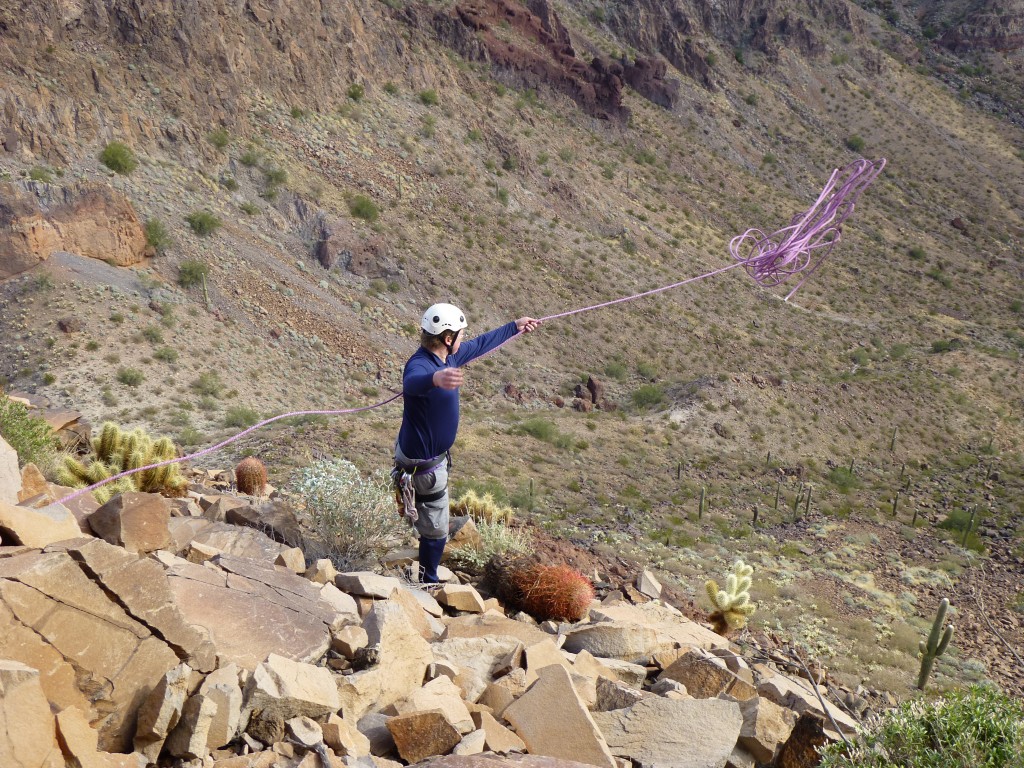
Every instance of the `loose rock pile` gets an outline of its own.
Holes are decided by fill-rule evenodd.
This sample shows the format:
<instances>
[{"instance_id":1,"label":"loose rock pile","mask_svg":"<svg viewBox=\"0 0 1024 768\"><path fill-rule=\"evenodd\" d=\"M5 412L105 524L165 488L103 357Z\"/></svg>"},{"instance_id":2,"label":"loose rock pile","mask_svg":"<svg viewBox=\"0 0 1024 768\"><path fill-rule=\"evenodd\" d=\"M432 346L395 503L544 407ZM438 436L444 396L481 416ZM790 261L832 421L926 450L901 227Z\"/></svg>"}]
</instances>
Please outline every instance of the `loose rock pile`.
<instances>
[{"instance_id":1,"label":"loose rock pile","mask_svg":"<svg viewBox=\"0 0 1024 768\"><path fill-rule=\"evenodd\" d=\"M337 573L329 560L307 563L296 543L297 524L283 503L214 493L195 485L188 498L171 500L152 494L125 494L96 509L82 503L71 509L53 503L67 491L49 484L27 499L19 476L0 472L0 530L0 764L20 768L67 766L134 768L153 764L235 768L389 768L426 761L440 768L480 768L513 761L528 768L579 763L614 768L633 764L703 768L809 765L814 745L856 726L842 711L828 704L833 726L809 682L764 664L748 664L728 641L657 600L633 605L616 592L595 603L584 621L572 624L537 623L523 613L508 617L502 605L467 584L449 583L433 594L401 579L368 572ZM658 588L649 574L637 581L648 594Z\"/></svg>"}]
</instances>

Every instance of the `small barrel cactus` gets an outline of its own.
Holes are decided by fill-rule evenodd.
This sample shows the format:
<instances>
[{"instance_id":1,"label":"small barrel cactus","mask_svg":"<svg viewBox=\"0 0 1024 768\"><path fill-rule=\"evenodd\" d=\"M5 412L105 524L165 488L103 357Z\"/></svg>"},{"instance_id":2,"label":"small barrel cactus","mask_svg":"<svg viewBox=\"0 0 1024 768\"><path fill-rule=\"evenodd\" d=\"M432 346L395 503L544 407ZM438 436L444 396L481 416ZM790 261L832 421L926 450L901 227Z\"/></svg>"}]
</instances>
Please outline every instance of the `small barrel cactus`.
<instances>
[{"instance_id":1,"label":"small barrel cactus","mask_svg":"<svg viewBox=\"0 0 1024 768\"><path fill-rule=\"evenodd\" d=\"M578 621L586 616L595 593L592 583L580 572L566 565L547 565L526 560L506 561L500 558L492 558L485 570L485 582L504 601L540 620Z\"/></svg>"},{"instance_id":2,"label":"small barrel cactus","mask_svg":"<svg viewBox=\"0 0 1024 768\"><path fill-rule=\"evenodd\" d=\"M235 469L236 484L239 492L248 495L261 496L267 483L267 472L264 463L255 457L248 457L239 462Z\"/></svg>"},{"instance_id":3,"label":"small barrel cactus","mask_svg":"<svg viewBox=\"0 0 1024 768\"><path fill-rule=\"evenodd\" d=\"M705 585L710 601L716 610L708 616L717 633L725 635L730 631L742 629L750 615L756 610L755 604L751 602L749 592L753 567L745 564L741 559L735 562L732 573L727 577L724 591L714 580L707 581Z\"/></svg>"}]
</instances>

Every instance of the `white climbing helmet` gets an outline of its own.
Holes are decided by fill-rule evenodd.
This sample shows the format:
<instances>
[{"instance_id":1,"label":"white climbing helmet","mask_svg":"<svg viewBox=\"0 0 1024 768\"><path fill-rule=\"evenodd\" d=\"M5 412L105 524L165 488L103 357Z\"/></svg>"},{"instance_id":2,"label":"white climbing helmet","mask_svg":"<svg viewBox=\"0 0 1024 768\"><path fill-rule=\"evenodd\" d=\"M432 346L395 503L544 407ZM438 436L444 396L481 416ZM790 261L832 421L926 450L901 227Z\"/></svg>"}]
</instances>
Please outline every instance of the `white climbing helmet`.
<instances>
[{"instance_id":1,"label":"white climbing helmet","mask_svg":"<svg viewBox=\"0 0 1024 768\"><path fill-rule=\"evenodd\" d=\"M421 323L421 329L432 335L437 335L447 330L458 332L468 326L462 310L452 304L444 303L439 303L431 306L425 311Z\"/></svg>"}]
</instances>

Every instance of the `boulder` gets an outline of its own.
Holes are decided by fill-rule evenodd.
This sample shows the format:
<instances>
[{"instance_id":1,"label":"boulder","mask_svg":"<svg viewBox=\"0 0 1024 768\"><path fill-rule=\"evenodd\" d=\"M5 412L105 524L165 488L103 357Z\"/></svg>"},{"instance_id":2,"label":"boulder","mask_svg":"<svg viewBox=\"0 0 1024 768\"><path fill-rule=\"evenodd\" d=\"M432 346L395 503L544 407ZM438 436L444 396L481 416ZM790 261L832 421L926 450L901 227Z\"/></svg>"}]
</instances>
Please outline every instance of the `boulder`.
<instances>
[{"instance_id":1,"label":"boulder","mask_svg":"<svg viewBox=\"0 0 1024 768\"><path fill-rule=\"evenodd\" d=\"M596 698L592 711L604 712L628 708L642 699L653 694L625 685L620 682L604 677L599 677L596 682L595 694Z\"/></svg>"},{"instance_id":2,"label":"boulder","mask_svg":"<svg viewBox=\"0 0 1024 768\"><path fill-rule=\"evenodd\" d=\"M467 701L476 702L494 678L499 677L520 666L523 646L519 640L510 636L486 636L482 637L455 637L436 642L432 646L434 659L449 662L459 669L454 681L462 690Z\"/></svg>"},{"instance_id":3,"label":"boulder","mask_svg":"<svg viewBox=\"0 0 1024 768\"><path fill-rule=\"evenodd\" d=\"M809 711L806 711L799 716L789 737L778 751L774 765L778 768L805 768L818 765L821 759L818 749L829 741L824 730L824 722L821 717Z\"/></svg>"},{"instance_id":4,"label":"boulder","mask_svg":"<svg viewBox=\"0 0 1024 768\"><path fill-rule=\"evenodd\" d=\"M146 553L166 548L171 540L169 528L170 506L166 498L156 493L127 492L114 497L89 516L88 522L95 534L110 543L120 546L133 553Z\"/></svg>"},{"instance_id":5,"label":"boulder","mask_svg":"<svg viewBox=\"0 0 1024 768\"><path fill-rule=\"evenodd\" d=\"M433 617L427 614L420 602L413 595L413 590L399 588L392 593L389 599L401 606L412 624L424 639L432 641L442 634L445 627Z\"/></svg>"},{"instance_id":6,"label":"boulder","mask_svg":"<svg viewBox=\"0 0 1024 768\"><path fill-rule=\"evenodd\" d=\"M252 513L252 520L255 520L255 514L251 509L247 501L234 496L220 495L209 495L200 497L199 502L203 518L216 522L226 522L240 526L246 525L247 518L240 515L248 511ZM232 514L240 511L241 514ZM258 528L255 524L251 527Z\"/></svg>"},{"instance_id":7,"label":"boulder","mask_svg":"<svg viewBox=\"0 0 1024 768\"><path fill-rule=\"evenodd\" d=\"M833 731L829 716L833 719L843 733L855 733L858 725L848 714L835 705L826 704L827 712L815 694L812 686L806 679L794 679L782 673L776 673L769 676L763 677L757 686L757 692L761 697L799 714L810 712L825 720L826 733L832 732L832 738L838 739L840 735Z\"/></svg>"},{"instance_id":8,"label":"boulder","mask_svg":"<svg viewBox=\"0 0 1024 768\"><path fill-rule=\"evenodd\" d=\"M173 757L204 760L209 753L207 739L210 726L216 714L216 703L211 699L196 693L186 701L177 725L166 740L164 750Z\"/></svg>"},{"instance_id":9,"label":"boulder","mask_svg":"<svg viewBox=\"0 0 1024 768\"><path fill-rule=\"evenodd\" d=\"M616 680L628 686L638 689L642 688L647 676L647 669L643 666L614 659L598 659L585 650L577 654L573 660L572 667L575 672L595 678L601 677Z\"/></svg>"},{"instance_id":10,"label":"boulder","mask_svg":"<svg viewBox=\"0 0 1024 768\"><path fill-rule=\"evenodd\" d=\"M353 572L339 573L335 578L335 585L341 590L351 595L381 599L386 599L397 589L402 585L398 578L384 576L371 572L361 571L363 572Z\"/></svg>"},{"instance_id":11,"label":"boulder","mask_svg":"<svg viewBox=\"0 0 1024 768\"><path fill-rule=\"evenodd\" d=\"M481 711L472 713L473 722L485 735L485 745L487 749L497 753L522 752L526 750L525 744L514 732L502 725L488 712Z\"/></svg>"},{"instance_id":12,"label":"boulder","mask_svg":"<svg viewBox=\"0 0 1024 768\"><path fill-rule=\"evenodd\" d=\"M585 650L597 657L618 659L632 663L646 664L654 653L663 647L665 640L651 627L633 622L607 621L582 626L567 633L563 647L568 651L578 653Z\"/></svg>"},{"instance_id":13,"label":"boulder","mask_svg":"<svg viewBox=\"0 0 1024 768\"><path fill-rule=\"evenodd\" d=\"M449 753L461 740L460 733L441 712L416 712L390 718L387 722L387 726L393 737L399 754L403 760L410 764L417 763L429 757Z\"/></svg>"},{"instance_id":14,"label":"boulder","mask_svg":"<svg viewBox=\"0 0 1024 768\"><path fill-rule=\"evenodd\" d=\"M346 621L357 622L359 619L358 608L354 599L349 595L341 591L331 583L325 583L320 586L318 594L320 601L329 607L333 612L344 616Z\"/></svg>"},{"instance_id":15,"label":"boulder","mask_svg":"<svg viewBox=\"0 0 1024 768\"><path fill-rule=\"evenodd\" d=\"M275 564L287 568L297 574L304 574L306 567L305 557L303 551L297 547L293 547L283 551L275 560Z\"/></svg>"},{"instance_id":16,"label":"boulder","mask_svg":"<svg viewBox=\"0 0 1024 768\"><path fill-rule=\"evenodd\" d=\"M318 722L308 717L303 716L287 720L285 724L291 742L301 746L306 749L311 749L323 743L324 739L322 728Z\"/></svg>"},{"instance_id":17,"label":"boulder","mask_svg":"<svg viewBox=\"0 0 1024 768\"><path fill-rule=\"evenodd\" d=\"M167 672L159 683L152 690L138 711L137 724L134 740L134 749L145 756L150 762L155 763L169 734L179 721L188 693L192 670L187 664L181 664Z\"/></svg>"},{"instance_id":18,"label":"boulder","mask_svg":"<svg viewBox=\"0 0 1024 768\"><path fill-rule=\"evenodd\" d=\"M348 659L354 659L358 650L367 646L368 642L368 636L366 630L361 626L348 625L343 627L333 634L330 648Z\"/></svg>"},{"instance_id":19,"label":"boulder","mask_svg":"<svg viewBox=\"0 0 1024 768\"><path fill-rule=\"evenodd\" d=\"M305 577L314 582L320 584L334 583L337 572L331 560L325 558L316 560L304 573Z\"/></svg>"},{"instance_id":20,"label":"boulder","mask_svg":"<svg viewBox=\"0 0 1024 768\"><path fill-rule=\"evenodd\" d=\"M131 748L136 712L167 671L179 663L177 655L166 642L133 617L66 552L32 552L0 559L0 657L6 656L38 669L46 698L61 710L71 705L82 709L99 732L99 747L105 751L124 752Z\"/></svg>"},{"instance_id":21,"label":"boulder","mask_svg":"<svg viewBox=\"0 0 1024 768\"><path fill-rule=\"evenodd\" d=\"M272 564L276 559L288 546L275 541L261 531L246 527L242 528L225 522L204 521L206 525L197 530L190 541L212 547L227 555L261 561Z\"/></svg>"},{"instance_id":22,"label":"boulder","mask_svg":"<svg viewBox=\"0 0 1024 768\"><path fill-rule=\"evenodd\" d=\"M28 463L21 469L21 489L17 496L17 503L45 494L49 489L48 483L39 469L32 463ZM0 477L0 501L5 501L2 491L4 480ZM0 457L0 476L3 474L2 465L3 461ZM0 445L0 454L2 454L2 445Z\"/></svg>"},{"instance_id":23,"label":"boulder","mask_svg":"<svg viewBox=\"0 0 1024 768\"><path fill-rule=\"evenodd\" d=\"M348 720L357 720L369 711L378 711L406 697L421 687L427 667L433 660L431 648L409 621L403 608L392 600L377 601L364 618L362 626L367 632L369 646L375 649L377 662L375 666L337 679L342 715Z\"/></svg>"},{"instance_id":24,"label":"boulder","mask_svg":"<svg viewBox=\"0 0 1024 768\"><path fill-rule=\"evenodd\" d=\"M175 604L187 621L207 631L219 657L226 663L233 662L246 669L253 669L271 654L281 655L302 663L318 660L329 647L331 629L338 614L320 599L318 587L301 576L274 568L268 563L220 554L203 567L169 555L163 558Z\"/></svg>"},{"instance_id":25,"label":"boulder","mask_svg":"<svg viewBox=\"0 0 1024 768\"><path fill-rule=\"evenodd\" d=\"M746 749L759 763L767 763L771 761L780 745L790 738L796 719L794 713L766 699L755 697L740 703L743 720L739 738L739 745Z\"/></svg>"},{"instance_id":26,"label":"boulder","mask_svg":"<svg viewBox=\"0 0 1024 768\"><path fill-rule=\"evenodd\" d=\"M436 599L440 604L456 610L474 613L483 613L485 609L483 600L475 588L470 585L448 584L441 588L436 594Z\"/></svg>"},{"instance_id":27,"label":"boulder","mask_svg":"<svg viewBox=\"0 0 1024 768\"><path fill-rule=\"evenodd\" d=\"M54 718L40 682L40 672L15 660L0 659L0 764L6 768L64 768L65 763L56 736Z\"/></svg>"},{"instance_id":28,"label":"boulder","mask_svg":"<svg viewBox=\"0 0 1024 768\"><path fill-rule=\"evenodd\" d=\"M0 527L5 541L37 548L45 547L55 542L78 538L83 535L73 514L67 508L57 504L50 504L38 509L10 504L0 500Z\"/></svg>"},{"instance_id":29,"label":"boulder","mask_svg":"<svg viewBox=\"0 0 1024 768\"><path fill-rule=\"evenodd\" d=\"M297 662L272 654L266 661L258 666L249 679L245 693L245 712L251 715L252 721L278 722L282 723L295 717L321 718L338 711L341 707L336 683L330 671L325 668ZM274 743L261 738L264 743Z\"/></svg>"},{"instance_id":30,"label":"boulder","mask_svg":"<svg viewBox=\"0 0 1024 768\"><path fill-rule=\"evenodd\" d=\"M526 754L520 755L510 755L502 757L484 754L463 756L450 755L432 758L421 764L418 768L586 768L583 763L546 756Z\"/></svg>"},{"instance_id":31,"label":"boulder","mask_svg":"<svg viewBox=\"0 0 1024 768\"><path fill-rule=\"evenodd\" d=\"M737 700L746 700L758 697L753 686L737 677L727 666L724 660L707 654L701 650L693 649L668 666L659 676L659 680L674 680L683 684L689 694L695 698L714 698L722 694L728 694Z\"/></svg>"},{"instance_id":32,"label":"boulder","mask_svg":"<svg viewBox=\"0 0 1024 768\"><path fill-rule=\"evenodd\" d=\"M106 768L109 764L105 756L98 751L98 734L90 725L85 713L76 707L71 707L59 712L56 716L58 742L65 757L66 764L78 768Z\"/></svg>"},{"instance_id":33,"label":"boulder","mask_svg":"<svg viewBox=\"0 0 1024 768\"><path fill-rule=\"evenodd\" d=\"M19 465L17 452L0 436L0 502L10 505L15 505L23 500L20 496L23 487L22 476Z\"/></svg>"},{"instance_id":34,"label":"boulder","mask_svg":"<svg viewBox=\"0 0 1024 768\"><path fill-rule=\"evenodd\" d=\"M627 708L606 712L594 712L593 717L613 754L639 764L663 766L667 768L700 768L723 767L734 750L744 720L737 702L716 699L702 700L673 700L650 696Z\"/></svg>"},{"instance_id":35,"label":"boulder","mask_svg":"<svg viewBox=\"0 0 1024 768\"><path fill-rule=\"evenodd\" d=\"M322 726L323 742L339 756L364 757L370 755L371 741L353 725L333 712Z\"/></svg>"},{"instance_id":36,"label":"boulder","mask_svg":"<svg viewBox=\"0 0 1024 768\"><path fill-rule=\"evenodd\" d=\"M640 605L633 605L623 602L600 606L591 610L590 617L593 622L619 621L637 623L654 629L658 635L657 650L661 651L683 646L707 649L729 649L729 641L723 637L684 616L679 610L654 600Z\"/></svg>"},{"instance_id":37,"label":"boulder","mask_svg":"<svg viewBox=\"0 0 1024 768\"><path fill-rule=\"evenodd\" d=\"M285 501L271 500L254 506L238 505L226 512L226 521L235 525L252 527L264 533L275 541L292 548L301 547L302 537L298 519L292 506Z\"/></svg>"},{"instance_id":38,"label":"boulder","mask_svg":"<svg viewBox=\"0 0 1024 768\"><path fill-rule=\"evenodd\" d=\"M566 759L571 759L605 768L617 768L617 764L593 719L574 689L569 672L559 665L542 668L536 683L503 712L504 719L511 724L531 753Z\"/></svg>"},{"instance_id":39,"label":"boulder","mask_svg":"<svg viewBox=\"0 0 1024 768\"><path fill-rule=\"evenodd\" d=\"M638 576L636 580L636 588L641 594L654 599L660 598L662 590L662 586L660 582L650 571L645 569Z\"/></svg>"},{"instance_id":40,"label":"boulder","mask_svg":"<svg viewBox=\"0 0 1024 768\"><path fill-rule=\"evenodd\" d=\"M474 730L474 723L463 699L461 689L447 677L442 676L434 679L393 705L395 712L399 715L428 710L441 712L450 724L454 726L462 735Z\"/></svg>"},{"instance_id":41,"label":"boulder","mask_svg":"<svg viewBox=\"0 0 1024 768\"><path fill-rule=\"evenodd\" d=\"M485 750L486 744L486 734L482 729L478 729L466 734L455 748L452 753L456 755L469 755L480 754Z\"/></svg>"}]
</instances>

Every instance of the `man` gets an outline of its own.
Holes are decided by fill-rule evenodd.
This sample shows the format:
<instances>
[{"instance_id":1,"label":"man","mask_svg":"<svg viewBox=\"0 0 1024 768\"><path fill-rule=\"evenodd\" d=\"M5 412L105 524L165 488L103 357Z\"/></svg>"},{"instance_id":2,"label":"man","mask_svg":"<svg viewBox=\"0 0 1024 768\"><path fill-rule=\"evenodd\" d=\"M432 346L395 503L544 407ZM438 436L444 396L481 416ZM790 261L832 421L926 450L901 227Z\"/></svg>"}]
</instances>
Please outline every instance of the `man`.
<instances>
[{"instance_id":1,"label":"man","mask_svg":"<svg viewBox=\"0 0 1024 768\"><path fill-rule=\"evenodd\" d=\"M396 442L394 478L404 497L404 513L414 525L420 537L419 550L420 582L438 583L437 572L449 534L449 511L448 472L450 465L449 451L455 440L459 422L459 388L464 380L462 366L494 349L518 334L533 332L541 322L529 317L520 318L469 341L463 341L463 331L468 325L461 310L451 304L440 303L427 308L421 323L421 347L406 363L403 376L404 411L402 425Z\"/></svg>"}]
</instances>

